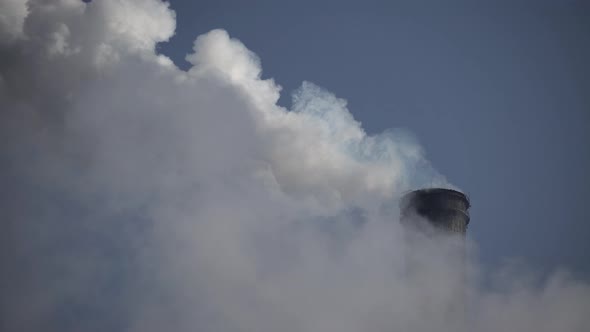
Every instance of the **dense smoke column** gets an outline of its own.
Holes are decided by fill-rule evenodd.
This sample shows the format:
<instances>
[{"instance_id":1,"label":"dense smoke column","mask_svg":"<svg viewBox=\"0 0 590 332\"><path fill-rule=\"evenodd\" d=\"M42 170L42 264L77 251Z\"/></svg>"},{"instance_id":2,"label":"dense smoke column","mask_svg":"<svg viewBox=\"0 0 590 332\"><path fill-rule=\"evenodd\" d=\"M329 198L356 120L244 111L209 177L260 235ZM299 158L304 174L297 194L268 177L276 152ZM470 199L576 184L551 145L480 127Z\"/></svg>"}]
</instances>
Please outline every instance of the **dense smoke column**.
<instances>
[{"instance_id":1,"label":"dense smoke column","mask_svg":"<svg viewBox=\"0 0 590 332\"><path fill-rule=\"evenodd\" d=\"M463 193L450 189L430 188L410 192L403 196L400 203L400 220L405 229L406 237L406 271L408 279L415 283L417 287L428 289L433 293L445 292L449 294L448 301L441 303L439 310L446 324L457 331L466 331L466 302L467 296L466 289L467 285L466 270L466 250L465 237L470 218L468 212L470 205L469 199ZM432 279L429 275L434 275L435 271L447 271L452 282L448 283L442 283Z\"/></svg>"}]
</instances>

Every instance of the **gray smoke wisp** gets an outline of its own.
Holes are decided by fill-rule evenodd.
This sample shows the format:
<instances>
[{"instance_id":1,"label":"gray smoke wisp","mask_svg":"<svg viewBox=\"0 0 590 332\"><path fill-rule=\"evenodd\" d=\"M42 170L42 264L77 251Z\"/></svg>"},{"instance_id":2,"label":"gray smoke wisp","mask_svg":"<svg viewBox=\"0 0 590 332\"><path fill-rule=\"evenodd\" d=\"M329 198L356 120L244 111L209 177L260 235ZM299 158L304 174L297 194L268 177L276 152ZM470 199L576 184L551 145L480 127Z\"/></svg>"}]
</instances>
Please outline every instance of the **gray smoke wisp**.
<instances>
[{"instance_id":1,"label":"gray smoke wisp","mask_svg":"<svg viewBox=\"0 0 590 332\"><path fill-rule=\"evenodd\" d=\"M166 57L155 52L157 43L166 41L175 33L175 15L167 3L154 0L101 1L55 0L46 1L0 0L0 218L2 222L0 261L1 268L0 329L4 331L275 331L292 332L339 331L456 331L466 324L474 331L586 331L590 325L590 286L559 272L542 284L530 283L528 275L508 269L498 272L496 287L479 287L475 280L462 285L460 295L455 291L465 272L477 281L478 266L442 254L453 240L417 239L408 245L398 221L397 199L410 188L451 185L429 165L420 146L405 134L394 131L368 136L346 107L346 101L307 81L294 94L290 110L277 105L281 88L271 79L261 79L261 64L257 56L221 29L197 37L193 52L185 58L193 65L189 71L181 71ZM428 272L411 279L405 269L408 249L423 259ZM443 309L458 297L464 297L468 307L465 322Z\"/></svg>"}]
</instances>

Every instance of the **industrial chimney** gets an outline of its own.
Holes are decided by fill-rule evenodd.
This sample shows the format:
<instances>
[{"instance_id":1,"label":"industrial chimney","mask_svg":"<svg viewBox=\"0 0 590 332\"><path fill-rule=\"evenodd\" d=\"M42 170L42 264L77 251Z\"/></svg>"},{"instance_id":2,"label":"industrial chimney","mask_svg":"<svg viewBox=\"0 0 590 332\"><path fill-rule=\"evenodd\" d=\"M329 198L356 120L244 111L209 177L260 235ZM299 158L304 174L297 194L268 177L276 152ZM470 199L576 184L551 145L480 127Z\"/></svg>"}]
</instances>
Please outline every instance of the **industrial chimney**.
<instances>
[{"instance_id":1,"label":"industrial chimney","mask_svg":"<svg viewBox=\"0 0 590 332\"><path fill-rule=\"evenodd\" d=\"M466 195L456 190L437 188L429 188L410 192L403 196L400 205L401 216L400 220L404 226L416 229L423 229L427 226L433 226L434 229L446 233L457 233L465 235L470 219L468 212L470 206L470 202ZM427 225L423 224L425 220Z\"/></svg>"},{"instance_id":2,"label":"industrial chimney","mask_svg":"<svg viewBox=\"0 0 590 332\"><path fill-rule=\"evenodd\" d=\"M445 303L440 303L433 314L442 315L446 322L446 326L453 326L453 331L469 331L466 324L467 294L464 286L467 281L466 268L466 248L465 235L470 219L468 212L470 205L468 197L464 194L455 190L438 188L429 188L410 192L403 196L400 202L400 220L405 229L406 241L405 253L406 267L406 272L409 282L414 284L425 292L443 293L447 294ZM432 278L441 275L447 278Z\"/></svg>"}]
</instances>

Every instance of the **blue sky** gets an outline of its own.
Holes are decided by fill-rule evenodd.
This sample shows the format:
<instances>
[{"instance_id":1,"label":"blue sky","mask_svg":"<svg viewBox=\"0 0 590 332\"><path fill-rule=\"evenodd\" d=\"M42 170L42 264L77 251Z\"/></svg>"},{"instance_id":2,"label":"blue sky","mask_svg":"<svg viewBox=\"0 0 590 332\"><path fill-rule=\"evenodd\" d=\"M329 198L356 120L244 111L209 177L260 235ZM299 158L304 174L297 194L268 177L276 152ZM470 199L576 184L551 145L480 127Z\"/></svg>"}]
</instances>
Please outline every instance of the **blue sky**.
<instances>
[{"instance_id":1,"label":"blue sky","mask_svg":"<svg viewBox=\"0 0 590 332\"><path fill-rule=\"evenodd\" d=\"M223 28L262 58L263 77L274 78L283 88L279 104L289 106L291 92L305 80L313 82L347 100L349 109L369 133L377 133L390 128L404 128L413 133L422 145L434 167L470 196L473 204L469 236L479 244L479 255L485 263L495 265L507 259L521 258L540 271L564 267L587 277L590 273L588 254L590 250L590 213L587 208L590 191L588 171L590 167L590 37L590 6L585 1L516 1L480 2L455 1L442 3L433 1L299 1L295 2L261 1L254 3L239 1L174 1L170 3L177 16L176 34L170 41L159 45L160 52L169 56L182 68L190 66L183 57L191 51L194 38L215 28Z\"/></svg>"}]
</instances>

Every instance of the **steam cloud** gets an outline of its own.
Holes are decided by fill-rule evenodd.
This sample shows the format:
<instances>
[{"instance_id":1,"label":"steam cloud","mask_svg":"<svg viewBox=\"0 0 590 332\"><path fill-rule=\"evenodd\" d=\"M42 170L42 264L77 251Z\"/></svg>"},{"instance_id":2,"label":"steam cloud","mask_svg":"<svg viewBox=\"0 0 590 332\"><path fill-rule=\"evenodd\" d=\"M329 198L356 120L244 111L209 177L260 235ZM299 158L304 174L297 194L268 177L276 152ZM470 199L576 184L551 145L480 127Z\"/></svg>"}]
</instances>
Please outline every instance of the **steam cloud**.
<instances>
[{"instance_id":1,"label":"steam cloud","mask_svg":"<svg viewBox=\"0 0 590 332\"><path fill-rule=\"evenodd\" d=\"M539 284L525 274L501 270L495 287L479 288L476 282L458 285L465 270L463 263L437 253L443 244L424 241L413 247L406 244L397 221L397 198L409 188L450 185L428 165L419 146L410 138L394 131L369 137L348 111L345 101L307 81L294 93L290 111L276 105L281 88L270 79L262 79L259 58L221 29L198 37L187 60L194 66L184 73L166 57L155 52L156 43L167 41L175 30L175 14L166 3L154 0L100 1L57 0L45 1L0 0L0 169L1 267L0 328L4 331L345 331L456 331L465 323L448 315L444 308L458 297L457 286L464 288L467 305L467 326L474 331L586 331L590 326L590 286L560 273ZM429 261L428 272L411 279L403 270L407 250L422 252ZM477 276L477 264L469 263L466 270Z\"/></svg>"}]
</instances>

